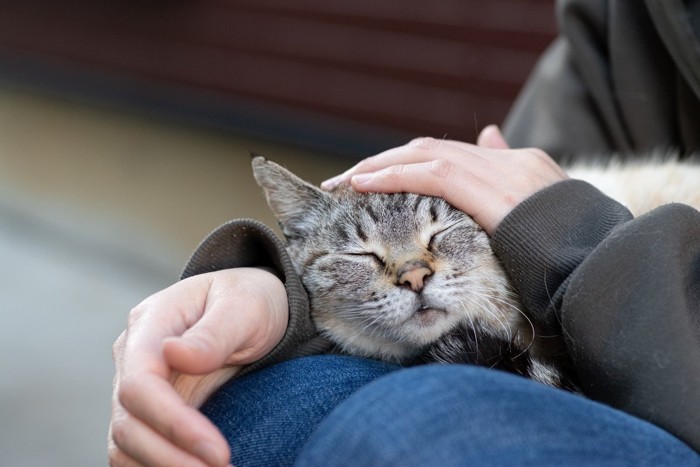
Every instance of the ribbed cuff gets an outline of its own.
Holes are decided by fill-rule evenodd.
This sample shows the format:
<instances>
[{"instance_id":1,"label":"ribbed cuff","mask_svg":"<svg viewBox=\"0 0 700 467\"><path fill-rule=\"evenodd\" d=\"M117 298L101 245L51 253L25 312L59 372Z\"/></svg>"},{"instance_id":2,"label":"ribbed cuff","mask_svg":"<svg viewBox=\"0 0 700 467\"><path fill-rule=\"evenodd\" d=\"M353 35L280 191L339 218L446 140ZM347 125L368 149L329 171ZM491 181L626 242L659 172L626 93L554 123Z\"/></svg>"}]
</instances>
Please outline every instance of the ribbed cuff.
<instances>
[{"instance_id":1,"label":"ribbed cuff","mask_svg":"<svg viewBox=\"0 0 700 467\"><path fill-rule=\"evenodd\" d=\"M288 296L289 314L288 328L280 343L264 358L247 366L244 371L245 373L286 360L299 354L299 349L305 348L305 344L316 337L316 331L310 317L308 297L283 243L270 228L255 220L243 219L228 222L211 233L199 246L189 260L180 278L224 269L240 267L268 267L273 269L283 282Z\"/></svg>"},{"instance_id":2,"label":"ribbed cuff","mask_svg":"<svg viewBox=\"0 0 700 467\"><path fill-rule=\"evenodd\" d=\"M608 235L615 226L632 219L631 213L619 203L606 196L590 184L579 180L566 180L540 191L520 204L504 219L492 238L492 247L506 269L530 314L542 324L558 327L559 319L557 315L567 279L575 269L600 242Z\"/></svg>"}]
</instances>

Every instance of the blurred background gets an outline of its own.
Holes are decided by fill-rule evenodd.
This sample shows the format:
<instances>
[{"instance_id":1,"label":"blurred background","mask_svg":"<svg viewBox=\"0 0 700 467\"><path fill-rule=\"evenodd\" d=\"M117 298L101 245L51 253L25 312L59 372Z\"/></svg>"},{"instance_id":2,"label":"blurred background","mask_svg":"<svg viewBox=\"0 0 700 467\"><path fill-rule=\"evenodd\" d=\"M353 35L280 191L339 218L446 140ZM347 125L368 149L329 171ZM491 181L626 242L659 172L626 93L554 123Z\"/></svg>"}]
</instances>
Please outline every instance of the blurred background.
<instances>
[{"instance_id":1,"label":"blurred background","mask_svg":"<svg viewBox=\"0 0 700 467\"><path fill-rule=\"evenodd\" d=\"M291 3L277 0L0 0L0 399L0 450L3 466L104 466L112 377L111 344L124 327L128 311L147 296L174 282L191 251L210 230L233 217L253 217L275 226L250 172L248 151L262 153L316 183L339 172L361 158L422 135L474 141L479 130L490 123L500 123L538 57L555 35L553 0L391 0L383 1L299 0Z\"/></svg>"}]
</instances>

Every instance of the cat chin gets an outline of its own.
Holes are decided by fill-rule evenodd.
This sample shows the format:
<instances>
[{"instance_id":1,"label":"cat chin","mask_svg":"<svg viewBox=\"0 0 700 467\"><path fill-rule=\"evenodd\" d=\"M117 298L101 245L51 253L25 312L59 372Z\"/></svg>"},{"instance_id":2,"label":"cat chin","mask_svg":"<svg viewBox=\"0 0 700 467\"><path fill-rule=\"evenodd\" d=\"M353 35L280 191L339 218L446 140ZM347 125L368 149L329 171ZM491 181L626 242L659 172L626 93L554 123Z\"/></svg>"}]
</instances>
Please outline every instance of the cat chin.
<instances>
[{"instance_id":1,"label":"cat chin","mask_svg":"<svg viewBox=\"0 0 700 467\"><path fill-rule=\"evenodd\" d=\"M455 317L443 310L430 308L428 309L422 309L413 314L403 325L399 331L405 341L409 341L414 344L416 349L421 349L425 346L431 344L453 329L460 322Z\"/></svg>"},{"instance_id":2,"label":"cat chin","mask_svg":"<svg viewBox=\"0 0 700 467\"><path fill-rule=\"evenodd\" d=\"M349 354L399 363L412 359L419 353L420 347L402 342L385 341L377 338L368 339L363 336L359 336L355 339L349 340L345 338L339 339L335 336L327 336L339 346L342 351Z\"/></svg>"},{"instance_id":3,"label":"cat chin","mask_svg":"<svg viewBox=\"0 0 700 467\"><path fill-rule=\"evenodd\" d=\"M390 335L374 332L369 336L365 329L355 330L346 325L343 332L338 332L338 326L332 326L321 331L330 340L340 347L342 351L350 354L400 363L412 360L428 345L433 343L452 329L457 324L445 310L426 308L416 312Z\"/></svg>"},{"instance_id":4,"label":"cat chin","mask_svg":"<svg viewBox=\"0 0 700 467\"><path fill-rule=\"evenodd\" d=\"M446 311L441 309L427 307L423 307L415 312L411 318L412 321L416 322L417 325L424 327L430 327L436 324L438 320L442 319L446 315Z\"/></svg>"}]
</instances>

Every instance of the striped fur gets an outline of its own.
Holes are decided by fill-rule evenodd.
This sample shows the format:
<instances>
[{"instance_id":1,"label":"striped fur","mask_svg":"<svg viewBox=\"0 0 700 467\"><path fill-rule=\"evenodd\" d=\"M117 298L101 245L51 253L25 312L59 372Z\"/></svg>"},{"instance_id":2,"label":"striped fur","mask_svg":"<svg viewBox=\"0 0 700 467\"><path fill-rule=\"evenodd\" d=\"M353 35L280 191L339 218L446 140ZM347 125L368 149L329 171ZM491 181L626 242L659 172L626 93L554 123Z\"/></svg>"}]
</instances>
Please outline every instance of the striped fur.
<instances>
[{"instance_id":1,"label":"striped fur","mask_svg":"<svg viewBox=\"0 0 700 467\"><path fill-rule=\"evenodd\" d=\"M500 264L491 251L487 235L470 217L452 207L442 199L411 194L360 194L346 188L325 192L305 182L276 164L258 157L253 160L254 176L261 186L287 240L289 253L310 297L312 318L318 330L346 353L391 361L407 365L432 362L477 364L506 370L558 387L573 387L554 355L539 337L543 331L534 327L524 314Z\"/></svg>"}]
</instances>

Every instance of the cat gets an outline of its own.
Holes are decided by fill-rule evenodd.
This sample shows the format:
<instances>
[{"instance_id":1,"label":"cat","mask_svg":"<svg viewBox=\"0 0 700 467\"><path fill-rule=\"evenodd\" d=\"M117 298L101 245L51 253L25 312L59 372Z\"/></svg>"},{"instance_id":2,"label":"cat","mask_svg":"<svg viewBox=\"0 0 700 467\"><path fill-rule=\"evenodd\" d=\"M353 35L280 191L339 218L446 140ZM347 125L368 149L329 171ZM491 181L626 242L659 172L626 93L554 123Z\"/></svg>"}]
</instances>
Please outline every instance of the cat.
<instances>
[{"instance_id":1,"label":"cat","mask_svg":"<svg viewBox=\"0 0 700 467\"><path fill-rule=\"evenodd\" d=\"M579 179L589 182L604 193L627 207L636 217L668 202L680 202L700 210L700 158L698 154L680 161L674 152L657 152L648 156L631 160L612 158L605 161L590 160L583 162L567 164L566 171L571 178Z\"/></svg>"},{"instance_id":2,"label":"cat","mask_svg":"<svg viewBox=\"0 0 700 467\"><path fill-rule=\"evenodd\" d=\"M489 237L472 218L438 198L407 193L388 194L358 193L343 185L330 192L319 189L271 161L257 155L252 162L255 179L261 187L286 239L289 255L309 295L312 319L319 332L345 353L409 365L425 363L466 363L486 366L512 372L554 387L577 391L576 379L569 366L562 338L534 324L527 316L502 267L490 248ZM595 169L580 167L572 172L590 176L615 172L612 168ZM690 178L681 171L665 183L684 181L694 188L692 169ZM654 201L646 200L635 209L649 209ZM648 184L641 184L641 190L649 191ZM697 187L686 191L697 195ZM694 167L696 175L700 175L700 167Z\"/></svg>"}]
</instances>

